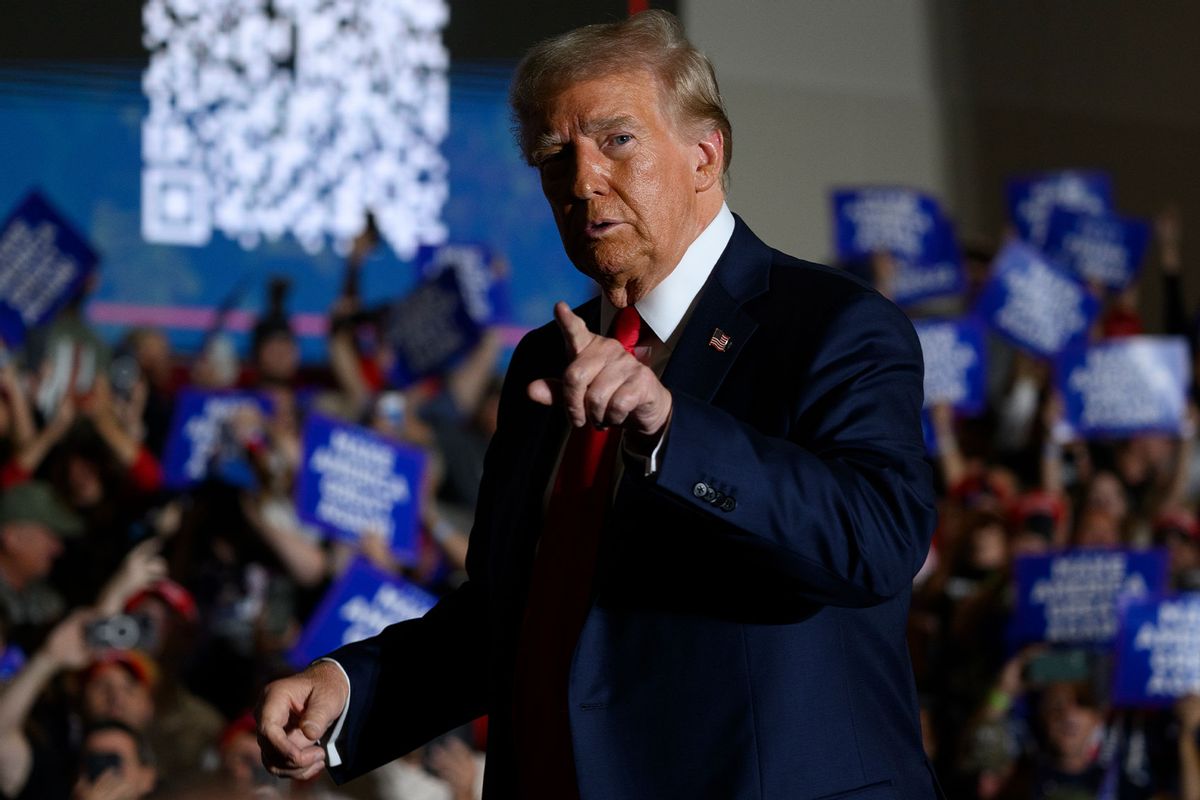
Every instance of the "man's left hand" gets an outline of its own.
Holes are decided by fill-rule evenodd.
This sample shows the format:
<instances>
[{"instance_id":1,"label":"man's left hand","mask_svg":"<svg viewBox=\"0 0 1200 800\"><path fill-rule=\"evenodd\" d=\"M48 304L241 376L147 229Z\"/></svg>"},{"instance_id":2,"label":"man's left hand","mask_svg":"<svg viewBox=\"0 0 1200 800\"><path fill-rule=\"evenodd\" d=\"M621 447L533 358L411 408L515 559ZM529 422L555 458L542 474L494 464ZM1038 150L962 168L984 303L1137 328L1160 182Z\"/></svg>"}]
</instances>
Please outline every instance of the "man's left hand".
<instances>
[{"instance_id":1,"label":"man's left hand","mask_svg":"<svg viewBox=\"0 0 1200 800\"><path fill-rule=\"evenodd\" d=\"M672 407L672 396L651 369L629 353L614 339L592 333L566 303L559 301L555 307L555 317L561 328L571 360L560 381L540 379L530 383L527 390L530 398L543 405L562 404L572 424L579 428L588 423L598 427L617 426L646 437L653 437L661 433L669 419Z\"/></svg>"}]
</instances>

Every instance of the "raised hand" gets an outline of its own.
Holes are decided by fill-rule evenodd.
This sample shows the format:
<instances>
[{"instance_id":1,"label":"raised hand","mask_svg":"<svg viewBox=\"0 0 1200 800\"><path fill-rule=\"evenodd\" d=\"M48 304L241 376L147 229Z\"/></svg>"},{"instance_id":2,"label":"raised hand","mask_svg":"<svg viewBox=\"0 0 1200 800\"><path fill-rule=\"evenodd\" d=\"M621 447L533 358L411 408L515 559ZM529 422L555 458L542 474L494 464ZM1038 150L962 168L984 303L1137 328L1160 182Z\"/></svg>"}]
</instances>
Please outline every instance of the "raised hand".
<instances>
[{"instance_id":1,"label":"raised hand","mask_svg":"<svg viewBox=\"0 0 1200 800\"><path fill-rule=\"evenodd\" d=\"M97 616L91 609L78 609L57 624L47 638L42 649L58 669L81 669L87 665L94 655L86 643L85 626Z\"/></svg>"},{"instance_id":2,"label":"raised hand","mask_svg":"<svg viewBox=\"0 0 1200 800\"><path fill-rule=\"evenodd\" d=\"M135 594L156 581L168 576L168 566L166 560L160 554L163 541L158 537L151 537L141 542L130 550L116 571L102 589L96 604L98 609L104 614L109 615L120 613L126 601Z\"/></svg>"},{"instance_id":3,"label":"raised hand","mask_svg":"<svg viewBox=\"0 0 1200 800\"><path fill-rule=\"evenodd\" d=\"M564 372L561 382L539 379L529 384L527 391L531 399L544 405L562 404L572 424L579 428L589 423L598 427L617 426L644 436L654 436L661 432L669 419L672 407L672 396L651 369L625 350L615 339L595 334L588 330L585 322L561 301L555 305L555 317L561 329L572 360Z\"/></svg>"}]
</instances>

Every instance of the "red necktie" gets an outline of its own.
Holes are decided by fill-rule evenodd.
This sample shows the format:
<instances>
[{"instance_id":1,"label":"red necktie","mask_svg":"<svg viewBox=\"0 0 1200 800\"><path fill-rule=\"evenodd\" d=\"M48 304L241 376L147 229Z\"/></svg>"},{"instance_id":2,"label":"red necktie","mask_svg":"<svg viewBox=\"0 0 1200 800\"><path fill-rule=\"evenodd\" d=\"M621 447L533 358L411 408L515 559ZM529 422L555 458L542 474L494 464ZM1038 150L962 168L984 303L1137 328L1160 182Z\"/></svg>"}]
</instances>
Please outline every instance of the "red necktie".
<instances>
[{"instance_id":1,"label":"red necktie","mask_svg":"<svg viewBox=\"0 0 1200 800\"><path fill-rule=\"evenodd\" d=\"M543 528L534 565L517 658L514 716L521 800L568 800L579 797L569 723L567 690L571 660L578 637L591 604L591 594L601 531L611 497L616 455L620 440L619 428L598 429L587 424L570 432L547 506ZM641 319L632 305L619 310L610 332L631 354L640 334Z\"/></svg>"}]
</instances>

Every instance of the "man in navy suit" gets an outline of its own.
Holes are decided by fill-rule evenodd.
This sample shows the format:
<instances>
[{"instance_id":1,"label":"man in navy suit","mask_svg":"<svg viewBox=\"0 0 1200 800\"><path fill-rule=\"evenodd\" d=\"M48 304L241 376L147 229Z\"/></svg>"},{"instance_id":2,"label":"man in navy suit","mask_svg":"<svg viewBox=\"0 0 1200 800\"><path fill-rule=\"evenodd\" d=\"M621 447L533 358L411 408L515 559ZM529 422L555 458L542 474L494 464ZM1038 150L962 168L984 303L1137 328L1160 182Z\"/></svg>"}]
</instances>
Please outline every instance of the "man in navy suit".
<instances>
[{"instance_id":1,"label":"man in navy suit","mask_svg":"<svg viewBox=\"0 0 1200 800\"><path fill-rule=\"evenodd\" d=\"M501 401L499 426L487 457L468 561L469 580L422 619L401 623L267 687L259 712L264 761L275 774L307 778L327 764L338 781L354 777L484 713L490 716L485 792L487 798L859 798L929 798L940 794L923 753L905 631L912 579L925 557L934 523L933 492L921 436L922 361L911 324L888 300L842 272L794 259L764 245L724 204L732 135L711 68L668 13L651 10L619 23L579 29L536 46L518 68L512 99L522 151L539 174L570 260L599 284L600 297L574 310L559 303L554 322L527 335L514 353Z\"/></svg>"}]
</instances>

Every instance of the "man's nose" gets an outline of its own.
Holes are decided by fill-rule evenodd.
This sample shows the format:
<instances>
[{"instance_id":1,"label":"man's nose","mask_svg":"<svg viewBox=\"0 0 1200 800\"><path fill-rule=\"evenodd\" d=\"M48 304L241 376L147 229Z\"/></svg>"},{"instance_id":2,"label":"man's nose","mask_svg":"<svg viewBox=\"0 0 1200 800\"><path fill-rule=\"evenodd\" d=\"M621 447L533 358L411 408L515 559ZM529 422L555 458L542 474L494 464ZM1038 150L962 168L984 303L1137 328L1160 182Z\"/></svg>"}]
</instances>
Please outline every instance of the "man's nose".
<instances>
[{"instance_id":1,"label":"man's nose","mask_svg":"<svg viewBox=\"0 0 1200 800\"><path fill-rule=\"evenodd\" d=\"M593 152L588 148L578 148L575 157L572 191L573 196L580 199L588 199L606 192L608 183L604 164L598 152Z\"/></svg>"}]
</instances>

